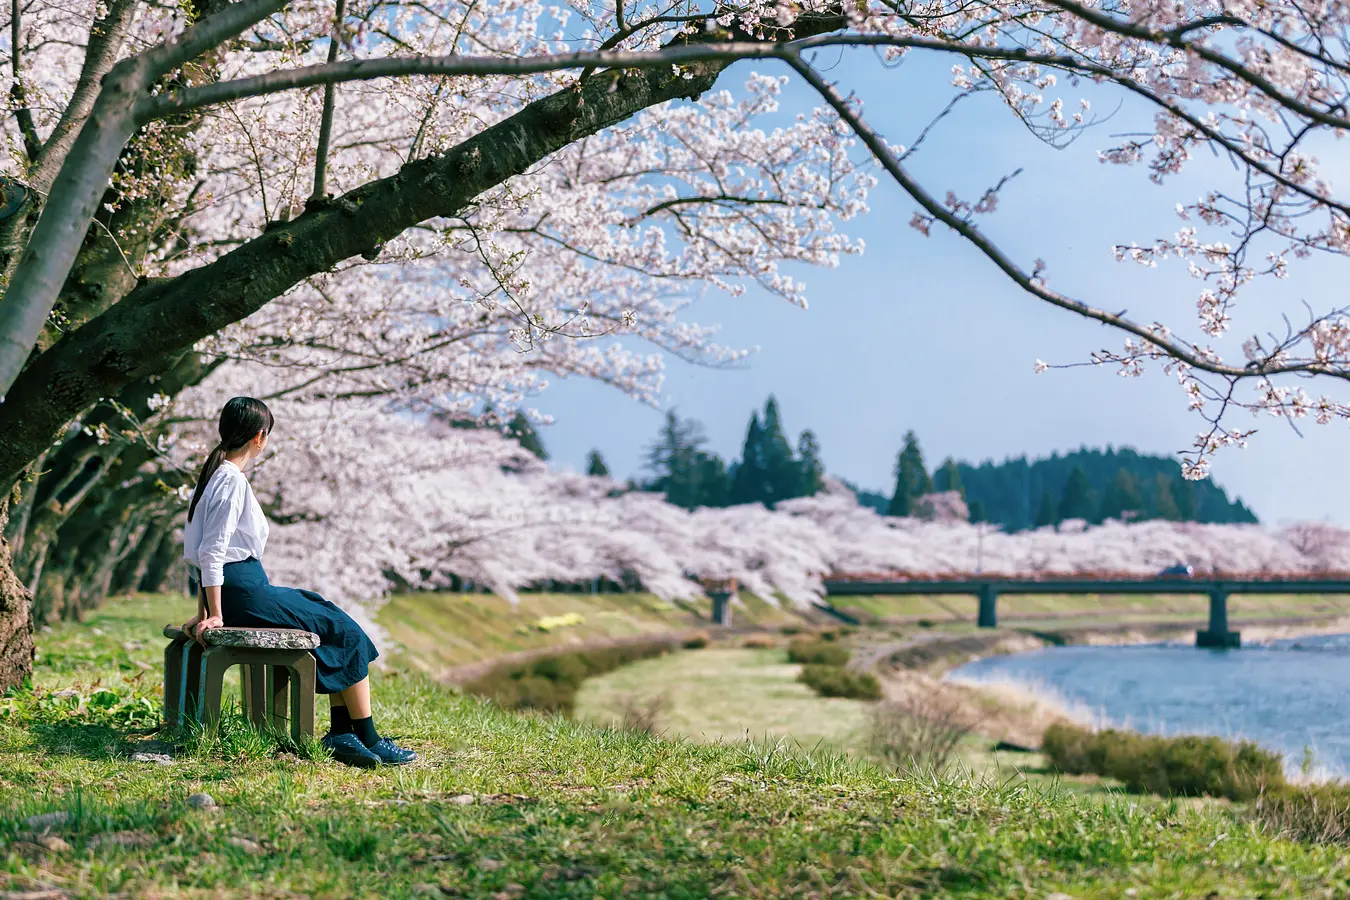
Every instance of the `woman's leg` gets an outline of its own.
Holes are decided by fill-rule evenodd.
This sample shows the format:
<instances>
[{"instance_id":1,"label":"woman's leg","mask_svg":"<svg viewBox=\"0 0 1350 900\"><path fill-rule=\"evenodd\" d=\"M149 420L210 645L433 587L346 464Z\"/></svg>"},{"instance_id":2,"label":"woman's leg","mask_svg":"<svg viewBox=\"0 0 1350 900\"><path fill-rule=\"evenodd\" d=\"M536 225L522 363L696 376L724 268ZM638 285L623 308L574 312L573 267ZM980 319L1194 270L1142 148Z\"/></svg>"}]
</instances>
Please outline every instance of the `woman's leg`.
<instances>
[{"instance_id":1,"label":"woman's leg","mask_svg":"<svg viewBox=\"0 0 1350 900\"><path fill-rule=\"evenodd\" d=\"M347 734L354 732L353 719L370 719L371 711L368 677L338 693L329 694L330 706L330 734Z\"/></svg>"},{"instance_id":2,"label":"woman's leg","mask_svg":"<svg viewBox=\"0 0 1350 900\"><path fill-rule=\"evenodd\" d=\"M418 757L414 752L400 747L389 740L382 740L374 726L371 705L369 681L367 677L341 691L330 695L330 709L333 719L333 734L352 734L384 763L398 765L413 762Z\"/></svg>"},{"instance_id":3,"label":"woman's leg","mask_svg":"<svg viewBox=\"0 0 1350 900\"><path fill-rule=\"evenodd\" d=\"M333 732L337 734L339 729L348 733L354 733L366 747L374 746L379 740L379 735L374 726L371 707L369 681L368 677L330 696L330 708Z\"/></svg>"},{"instance_id":4,"label":"woman's leg","mask_svg":"<svg viewBox=\"0 0 1350 900\"><path fill-rule=\"evenodd\" d=\"M368 677L345 689L339 694L330 695L330 704L346 706L352 719L370 718L372 714L369 681Z\"/></svg>"}]
</instances>

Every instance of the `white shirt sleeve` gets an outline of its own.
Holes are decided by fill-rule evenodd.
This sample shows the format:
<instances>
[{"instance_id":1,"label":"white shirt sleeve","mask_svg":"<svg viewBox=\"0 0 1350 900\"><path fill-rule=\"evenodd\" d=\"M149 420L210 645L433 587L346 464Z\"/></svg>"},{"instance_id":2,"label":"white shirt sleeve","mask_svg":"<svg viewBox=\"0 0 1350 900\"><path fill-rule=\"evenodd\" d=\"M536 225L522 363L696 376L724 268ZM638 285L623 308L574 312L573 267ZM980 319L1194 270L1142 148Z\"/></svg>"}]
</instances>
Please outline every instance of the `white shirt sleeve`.
<instances>
[{"instance_id":1,"label":"white shirt sleeve","mask_svg":"<svg viewBox=\"0 0 1350 900\"><path fill-rule=\"evenodd\" d=\"M226 476L213 481L203 496L197 512L203 516L203 529L198 554L198 563L201 570L201 586L206 587L223 586L223 568L226 562L226 552L248 499L248 484L243 478Z\"/></svg>"}]
</instances>

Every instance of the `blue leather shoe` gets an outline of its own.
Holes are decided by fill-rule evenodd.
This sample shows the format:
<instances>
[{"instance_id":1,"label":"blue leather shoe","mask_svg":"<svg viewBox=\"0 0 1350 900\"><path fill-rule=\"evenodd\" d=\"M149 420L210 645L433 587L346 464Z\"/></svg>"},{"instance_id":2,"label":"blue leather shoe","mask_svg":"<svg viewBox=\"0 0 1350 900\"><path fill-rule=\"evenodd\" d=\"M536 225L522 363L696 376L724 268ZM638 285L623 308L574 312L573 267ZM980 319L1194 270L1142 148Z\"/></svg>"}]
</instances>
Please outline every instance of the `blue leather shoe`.
<instances>
[{"instance_id":1,"label":"blue leather shoe","mask_svg":"<svg viewBox=\"0 0 1350 900\"><path fill-rule=\"evenodd\" d=\"M382 758L368 750L356 735L351 733L335 735L330 733L321 740L322 744L331 751L335 759L343 764L364 768L375 768L382 764Z\"/></svg>"},{"instance_id":2,"label":"blue leather shoe","mask_svg":"<svg viewBox=\"0 0 1350 900\"><path fill-rule=\"evenodd\" d=\"M417 754L413 751L400 747L387 737L382 737L375 745L366 749L383 763L387 765L402 765L411 763L417 760Z\"/></svg>"}]
</instances>

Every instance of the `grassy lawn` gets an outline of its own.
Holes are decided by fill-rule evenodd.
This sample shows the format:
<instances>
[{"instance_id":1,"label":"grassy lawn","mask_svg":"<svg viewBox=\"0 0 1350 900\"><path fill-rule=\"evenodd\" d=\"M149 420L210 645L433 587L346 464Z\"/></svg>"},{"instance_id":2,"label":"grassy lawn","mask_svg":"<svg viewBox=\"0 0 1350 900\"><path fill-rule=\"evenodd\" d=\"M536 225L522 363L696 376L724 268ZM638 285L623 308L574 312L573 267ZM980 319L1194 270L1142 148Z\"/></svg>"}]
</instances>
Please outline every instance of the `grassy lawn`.
<instances>
[{"instance_id":1,"label":"grassy lawn","mask_svg":"<svg viewBox=\"0 0 1350 900\"><path fill-rule=\"evenodd\" d=\"M681 736L701 742L786 737L802 748L828 747L835 750L860 751L864 737L867 703L854 700L820 697L795 679L801 666L788 663L783 649L716 649L679 653L641 662L583 682L577 701L577 717L606 724L620 720L625 702L662 698L656 729L670 736Z\"/></svg>"},{"instance_id":2,"label":"grassy lawn","mask_svg":"<svg viewBox=\"0 0 1350 900\"><path fill-rule=\"evenodd\" d=\"M261 738L229 719L217 740L191 745L166 765L129 760L129 728L154 723L158 700L159 626L176 617L161 600L117 601L79 626L63 625L41 635L36 687L0 702L0 890L46 897L476 897L495 898L871 896L1045 898L1059 891L1073 897L1340 897L1350 890L1350 859L1341 848L1297 844L1263 833L1230 807L1186 805L1121 796L1091 797L1020 781L908 781L837 754L760 741L724 744L665 739L554 718L513 716L446 691L416 671L376 676L376 721L423 754L416 766L363 773ZM30 815L66 813L48 836L31 835ZM219 808L201 811L185 801L199 790L211 794ZM749 676L776 666L751 659L738 663ZM52 687L72 687L75 695L54 696Z\"/></svg>"},{"instance_id":3,"label":"grassy lawn","mask_svg":"<svg viewBox=\"0 0 1350 900\"><path fill-rule=\"evenodd\" d=\"M597 638L612 638L707 626L710 602L673 605L648 594L522 594L515 608L503 598L484 594L426 593L396 596L380 610L376 619L405 650L402 661L433 674L449 667L496 657L507 653L575 643ZM790 611L776 608L752 596L742 595L743 605L732 612L737 624L757 624L769 628L802 621ZM581 616L581 621L546 632L535 626L544 619L571 615Z\"/></svg>"},{"instance_id":4,"label":"grassy lawn","mask_svg":"<svg viewBox=\"0 0 1350 900\"><path fill-rule=\"evenodd\" d=\"M647 660L583 682L576 704L576 717L602 725L621 724L626 707L660 697L654 730L667 737L678 737L700 742L730 742L743 739L782 740L799 749L843 752L862 761L868 757L867 736L871 703L819 696L795 679L801 667L787 662L784 649L708 649ZM977 776L1001 780L1029 780L1046 787L1055 780L1045 774L1045 758L1038 753L994 752L994 741L973 733L960 743L957 767ZM1061 779L1062 789L1078 792L1100 792L1106 789L1100 778Z\"/></svg>"}]
</instances>

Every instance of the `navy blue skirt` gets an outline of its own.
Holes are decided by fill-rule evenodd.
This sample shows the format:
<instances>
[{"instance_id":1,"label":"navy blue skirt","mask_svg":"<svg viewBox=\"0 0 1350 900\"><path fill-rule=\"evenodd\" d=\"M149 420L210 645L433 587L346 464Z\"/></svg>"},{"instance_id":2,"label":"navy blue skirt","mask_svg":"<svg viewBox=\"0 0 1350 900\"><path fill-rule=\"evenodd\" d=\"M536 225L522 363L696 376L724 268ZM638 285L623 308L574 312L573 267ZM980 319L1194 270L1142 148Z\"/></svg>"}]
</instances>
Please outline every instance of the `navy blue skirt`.
<instances>
[{"instance_id":1,"label":"navy blue skirt","mask_svg":"<svg viewBox=\"0 0 1350 900\"><path fill-rule=\"evenodd\" d=\"M267 627L298 629L318 634L321 645L313 651L317 661L316 692L326 694L337 693L367 678L369 663L378 657L378 651L360 626L340 608L315 592L271 585L260 561L252 558L224 565L224 584L221 591L221 614L226 627L262 628Z\"/></svg>"}]
</instances>

